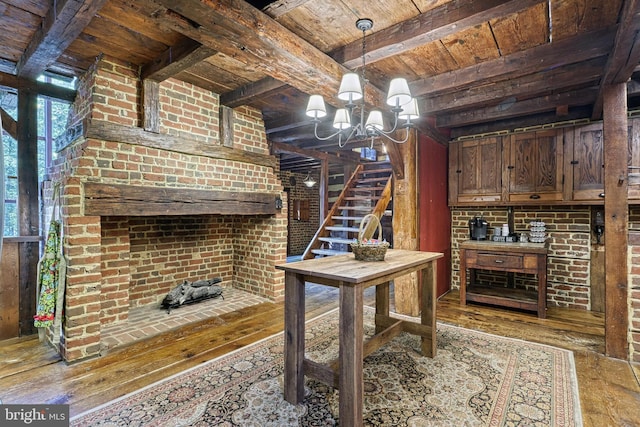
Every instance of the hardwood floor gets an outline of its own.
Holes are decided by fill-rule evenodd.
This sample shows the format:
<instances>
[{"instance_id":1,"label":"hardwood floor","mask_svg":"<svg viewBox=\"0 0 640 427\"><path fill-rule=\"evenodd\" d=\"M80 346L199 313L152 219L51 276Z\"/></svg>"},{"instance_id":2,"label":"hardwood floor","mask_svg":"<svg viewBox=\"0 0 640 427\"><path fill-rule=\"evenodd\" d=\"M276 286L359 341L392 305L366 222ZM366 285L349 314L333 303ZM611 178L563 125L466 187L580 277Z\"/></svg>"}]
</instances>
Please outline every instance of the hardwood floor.
<instances>
[{"instance_id":1,"label":"hardwood floor","mask_svg":"<svg viewBox=\"0 0 640 427\"><path fill-rule=\"evenodd\" d=\"M113 350L102 357L69 365L61 361L51 349L39 343L37 337L4 341L0 345L0 402L5 403L68 403L72 416L188 368L202 363L283 330L283 305L266 302L199 322ZM584 426L591 427L616 426L640 426L640 368L623 361L604 357L603 316L583 311L550 308L547 319L540 319L531 314L477 305L460 306L457 292L452 292L438 301L437 314L439 321L500 335L548 344L572 350L574 354L578 379ZM307 284L306 315L310 319L338 306L338 290ZM367 289L365 302L373 304L373 289Z\"/></svg>"}]
</instances>

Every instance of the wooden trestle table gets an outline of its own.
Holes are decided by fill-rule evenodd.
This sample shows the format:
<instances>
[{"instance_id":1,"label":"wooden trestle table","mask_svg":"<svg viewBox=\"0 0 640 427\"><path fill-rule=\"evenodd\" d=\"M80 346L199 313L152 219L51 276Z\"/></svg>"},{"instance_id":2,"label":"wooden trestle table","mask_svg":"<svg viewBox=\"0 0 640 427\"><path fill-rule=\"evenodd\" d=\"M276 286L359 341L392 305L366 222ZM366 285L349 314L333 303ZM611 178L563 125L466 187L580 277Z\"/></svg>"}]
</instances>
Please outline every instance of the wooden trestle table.
<instances>
[{"instance_id":1,"label":"wooden trestle table","mask_svg":"<svg viewBox=\"0 0 640 427\"><path fill-rule=\"evenodd\" d=\"M285 303L284 394L285 399L292 404L302 403L304 396L304 375L309 376L339 389L339 424L346 427L363 425L363 358L403 331L422 336L421 350L425 356L434 357L436 352L436 260L444 255L439 253L393 249L388 250L384 261L365 262L355 260L353 254L341 255L300 261L276 266L285 272ZM328 366L304 358L305 340L305 281L339 288L339 358ZM389 315L389 298L390 283L393 279L419 270L422 290L420 323L396 319ZM376 285L375 318L375 335L364 343L363 320L363 289Z\"/></svg>"}]
</instances>

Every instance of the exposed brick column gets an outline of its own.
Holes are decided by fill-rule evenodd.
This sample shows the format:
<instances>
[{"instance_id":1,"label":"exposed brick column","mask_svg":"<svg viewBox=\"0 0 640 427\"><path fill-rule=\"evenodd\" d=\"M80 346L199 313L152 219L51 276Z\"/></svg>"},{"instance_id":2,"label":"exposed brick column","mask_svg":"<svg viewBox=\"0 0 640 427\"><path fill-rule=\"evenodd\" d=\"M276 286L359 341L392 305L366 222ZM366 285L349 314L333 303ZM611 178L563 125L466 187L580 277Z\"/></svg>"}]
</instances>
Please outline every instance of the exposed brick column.
<instances>
[{"instance_id":1,"label":"exposed brick column","mask_svg":"<svg viewBox=\"0 0 640 427\"><path fill-rule=\"evenodd\" d=\"M64 248L67 264L65 316L66 320L64 324L63 333L60 343L60 351L65 360L70 361L81 359L97 355L100 349L100 314L101 270L101 230L100 217L88 216L81 215L82 208L81 184L79 178L70 178L63 188L63 201L64 235L65 243Z\"/></svg>"}]
</instances>

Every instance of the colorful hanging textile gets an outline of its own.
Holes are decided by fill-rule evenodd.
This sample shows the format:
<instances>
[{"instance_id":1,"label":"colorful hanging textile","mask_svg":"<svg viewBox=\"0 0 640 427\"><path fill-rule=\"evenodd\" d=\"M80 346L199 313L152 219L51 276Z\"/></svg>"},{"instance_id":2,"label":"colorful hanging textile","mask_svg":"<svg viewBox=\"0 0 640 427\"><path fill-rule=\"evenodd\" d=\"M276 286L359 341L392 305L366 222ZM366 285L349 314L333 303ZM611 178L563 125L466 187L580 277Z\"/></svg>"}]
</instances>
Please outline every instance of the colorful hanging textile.
<instances>
[{"instance_id":1,"label":"colorful hanging textile","mask_svg":"<svg viewBox=\"0 0 640 427\"><path fill-rule=\"evenodd\" d=\"M38 271L38 284L40 291L36 314L34 317L34 326L40 328L51 326L54 320L56 308L58 283L59 283L60 241L60 222L54 219L50 224L49 231L45 245L44 254L39 262Z\"/></svg>"}]
</instances>

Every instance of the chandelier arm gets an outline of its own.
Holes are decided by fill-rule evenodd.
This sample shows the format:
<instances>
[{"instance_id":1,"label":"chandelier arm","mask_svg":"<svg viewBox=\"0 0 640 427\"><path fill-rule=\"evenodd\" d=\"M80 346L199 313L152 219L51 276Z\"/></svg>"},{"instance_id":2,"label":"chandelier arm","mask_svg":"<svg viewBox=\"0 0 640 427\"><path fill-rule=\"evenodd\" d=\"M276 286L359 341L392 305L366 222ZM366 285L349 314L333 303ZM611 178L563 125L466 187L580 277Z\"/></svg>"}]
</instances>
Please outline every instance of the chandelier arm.
<instances>
[{"instance_id":1,"label":"chandelier arm","mask_svg":"<svg viewBox=\"0 0 640 427\"><path fill-rule=\"evenodd\" d=\"M408 140L409 134L409 127L405 128L405 135L403 139L396 139L392 137L387 133L382 132L378 131L376 133L380 136L384 137L391 141L395 143L401 144L406 142Z\"/></svg>"},{"instance_id":2,"label":"chandelier arm","mask_svg":"<svg viewBox=\"0 0 640 427\"><path fill-rule=\"evenodd\" d=\"M342 148L349 142L356 133L357 127L352 127L351 131L343 143L342 140L342 134L341 132L339 136L338 143L339 147Z\"/></svg>"},{"instance_id":3,"label":"chandelier arm","mask_svg":"<svg viewBox=\"0 0 640 427\"><path fill-rule=\"evenodd\" d=\"M324 137L319 136L317 130L318 132L318 123L320 122L316 122L314 128L314 134L316 138L317 139L323 141L329 140L342 133L342 130L339 130L333 133L328 136Z\"/></svg>"}]
</instances>

